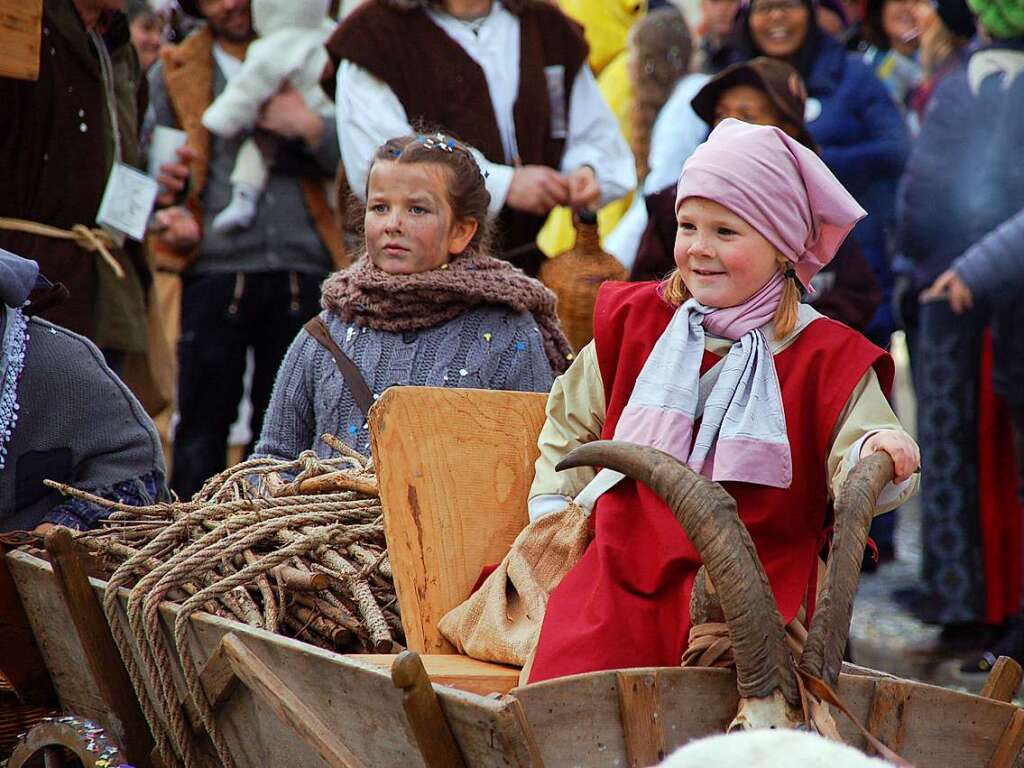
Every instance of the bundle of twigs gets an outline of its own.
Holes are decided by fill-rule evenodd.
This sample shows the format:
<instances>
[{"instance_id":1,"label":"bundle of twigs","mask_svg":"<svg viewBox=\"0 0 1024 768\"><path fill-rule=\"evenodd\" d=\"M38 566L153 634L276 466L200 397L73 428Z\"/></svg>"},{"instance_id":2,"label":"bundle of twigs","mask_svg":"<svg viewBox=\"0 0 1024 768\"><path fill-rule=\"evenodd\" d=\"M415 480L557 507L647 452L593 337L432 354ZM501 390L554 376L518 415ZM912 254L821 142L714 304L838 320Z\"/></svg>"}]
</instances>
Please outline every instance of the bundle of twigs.
<instances>
[{"instance_id":1,"label":"bundle of twigs","mask_svg":"<svg viewBox=\"0 0 1024 768\"><path fill-rule=\"evenodd\" d=\"M199 610L293 637L327 649L346 652L393 652L404 642L383 530L381 510L372 462L327 434L321 438L340 455L322 460L309 450L292 462L258 458L240 464L209 480L192 500L141 507L107 503L113 510L100 529L77 534L77 539L110 574L104 600L107 617L166 765L199 765L192 733L174 683L172 658L178 658L195 707L225 765L232 764L201 687L188 642L189 618ZM180 603L171 646L162 627L158 607L165 600ZM121 587L130 589L126 612L117 597ZM61 486L62 492L85 497L82 492Z\"/></svg>"},{"instance_id":2,"label":"bundle of twigs","mask_svg":"<svg viewBox=\"0 0 1024 768\"><path fill-rule=\"evenodd\" d=\"M180 603L286 545L303 545L332 525L334 533L322 544L255 573L252 579L202 604L203 611L297 638L327 649L348 652L390 652L403 639L390 567L386 554L380 507L372 463L327 434L323 439L342 456L321 461L310 450L292 462L258 458L238 465L210 479L191 501L140 507L118 505L98 529L78 534L77 540L95 555L99 564L119 586L135 587L145 576L166 567L190 545L205 538L208 542L188 571L189 578L164 591L161 598ZM267 531L252 546L228 556L224 554L223 535ZM139 556L156 538L176 525L177 534L150 555ZM298 514L312 516L287 527L276 526L273 521Z\"/></svg>"}]
</instances>

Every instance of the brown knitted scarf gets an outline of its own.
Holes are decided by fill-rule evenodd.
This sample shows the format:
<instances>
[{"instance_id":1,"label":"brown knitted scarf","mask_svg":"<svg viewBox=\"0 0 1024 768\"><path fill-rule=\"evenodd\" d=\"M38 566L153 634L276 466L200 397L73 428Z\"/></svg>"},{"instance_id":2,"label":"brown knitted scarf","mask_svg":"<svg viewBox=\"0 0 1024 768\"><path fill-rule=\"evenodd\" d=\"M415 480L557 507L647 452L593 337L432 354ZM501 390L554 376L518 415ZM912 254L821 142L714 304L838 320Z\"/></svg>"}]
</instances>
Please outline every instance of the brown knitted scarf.
<instances>
[{"instance_id":1,"label":"brown knitted scarf","mask_svg":"<svg viewBox=\"0 0 1024 768\"><path fill-rule=\"evenodd\" d=\"M572 350L560 327L555 309L556 297L550 290L509 263L489 256L467 255L455 258L443 268L410 275L391 275L375 267L364 254L349 268L331 275L324 283L321 302L324 308L341 316L343 320L379 330L399 332L429 328L447 321L478 305L490 304L507 306L517 311L527 311L532 314L542 334L545 349L555 375L562 373L572 360Z\"/></svg>"}]
</instances>

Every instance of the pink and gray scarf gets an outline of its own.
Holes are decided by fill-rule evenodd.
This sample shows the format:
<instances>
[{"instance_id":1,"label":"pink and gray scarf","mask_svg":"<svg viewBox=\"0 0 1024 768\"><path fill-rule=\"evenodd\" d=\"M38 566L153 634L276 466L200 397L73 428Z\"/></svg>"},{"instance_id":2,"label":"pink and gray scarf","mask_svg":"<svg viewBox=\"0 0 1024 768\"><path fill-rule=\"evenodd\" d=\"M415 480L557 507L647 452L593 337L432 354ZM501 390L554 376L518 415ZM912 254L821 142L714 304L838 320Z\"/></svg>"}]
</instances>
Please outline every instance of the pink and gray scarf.
<instances>
[{"instance_id":1,"label":"pink and gray scarf","mask_svg":"<svg viewBox=\"0 0 1024 768\"><path fill-rule=\"evenodd\" d=\"M793 468L784 410L772 352L765 334L781 299L785 278L777 272L759 291L738 306L723 308L705 307L692 298L679 307L645 363L614 433L615 439L655 446L716 481L732 480L783 488L791 486ZM727 207L752 225L789 260L803 285L809 286L811 277L832 259L847 234L865 213L816 155L777 128L751 125L728 119L719 125L686 163L678 184L677 207L688 197L703 197ZM735 341L727 355L703 379L700 375L706 332Z\"/></svg>"}]
</instances>

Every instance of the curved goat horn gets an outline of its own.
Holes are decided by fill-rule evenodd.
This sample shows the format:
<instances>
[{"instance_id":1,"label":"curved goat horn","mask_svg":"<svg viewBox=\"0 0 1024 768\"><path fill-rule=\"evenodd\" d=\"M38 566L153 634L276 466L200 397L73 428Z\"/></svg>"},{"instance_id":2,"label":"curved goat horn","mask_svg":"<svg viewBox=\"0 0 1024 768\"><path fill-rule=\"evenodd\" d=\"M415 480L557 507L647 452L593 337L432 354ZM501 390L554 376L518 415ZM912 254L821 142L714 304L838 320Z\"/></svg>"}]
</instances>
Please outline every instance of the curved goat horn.
<instances>
[{"instance_id":1,"label":"curved goat horn","mask_svg":"<svg viewBox=\"0 0 1024 768\"><path fill-rule=\"evenodd\" d=\"M799 707L800 697L781 617L768 581L748 531L739 518L734 499L719 485L699 475L667 453L651 447L616 441L595 441L574 449L557 466L558 470L597 465L618 471L646 485L665 501L676 517L703 560L708 575L716 588L732 639L737 670L737 688L742 699L772 698L779 690L790 707Z\"/></svg>"},{"instance_id":2,"label":"curved goat horn","mask_svg":"<svg viewBox=\"0 0 1024 768\"><path fill-rule=\"evenodd\" d=\"M853 605L869 530L878 496L882 489L894 479L894 465L887 453L873 453L860 461L849 474L841 488L835 504L833 542L816 608L799 664L801 670L824 681L834 687L837 683L849 631Z\"/></svg>"}]
</instances>

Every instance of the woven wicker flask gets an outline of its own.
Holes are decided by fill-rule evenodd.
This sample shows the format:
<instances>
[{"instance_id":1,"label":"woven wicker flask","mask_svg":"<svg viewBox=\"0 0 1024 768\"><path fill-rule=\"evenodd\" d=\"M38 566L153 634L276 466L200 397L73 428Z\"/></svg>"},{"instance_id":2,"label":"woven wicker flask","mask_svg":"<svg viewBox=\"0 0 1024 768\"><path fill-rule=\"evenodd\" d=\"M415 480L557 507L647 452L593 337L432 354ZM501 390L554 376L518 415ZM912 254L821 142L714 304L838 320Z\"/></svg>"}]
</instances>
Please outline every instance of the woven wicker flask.
<instances>
[{"instance_id":1,"label":"woven wicker flask","mask_svg":"<svg viewBox=\"0 0 1024 768\"><path fill-rule=\"evenodd\" d=\"M575 216L576 241L574 247L546 261L540 269L539 278L558 296L557 313L564 332L573 349L577 352L593 339L593 314L596 297L600 285L607 280L624 280L628 277L625 268L613 257L602 250L600 246L596 214L584 211Z\"/></svg>"}]
</instances>

